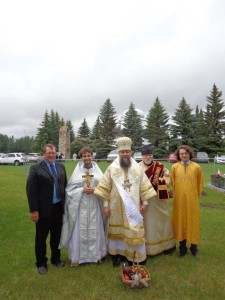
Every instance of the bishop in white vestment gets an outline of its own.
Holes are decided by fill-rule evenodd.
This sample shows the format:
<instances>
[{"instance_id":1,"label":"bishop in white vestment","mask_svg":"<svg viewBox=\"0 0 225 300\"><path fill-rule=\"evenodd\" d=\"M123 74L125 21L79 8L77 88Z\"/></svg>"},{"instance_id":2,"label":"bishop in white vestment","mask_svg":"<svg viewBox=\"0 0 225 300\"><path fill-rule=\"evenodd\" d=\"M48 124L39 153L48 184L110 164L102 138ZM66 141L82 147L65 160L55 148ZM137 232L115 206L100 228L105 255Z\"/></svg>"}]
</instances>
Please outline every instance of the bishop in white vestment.
<instances>
[{"instance_id":1,"label":"bishop in white vestment","mask_svg":"<svg viewBox=\"0 0 225 300\"><path fill-rule=\"evenodd\" d=\"M119 155L108 168L94 191L95 195L100 196L104 201L104 212L108 219L108 230L107 234L108 240L108 253L113 255L113 266L115 267L119 266L120 260L121 257L125 257L129 262L133 261L134 251L137 255L134 260L141 262L146 259L145 240L145 236L142 213L146 211L149 199L155 196L156 194L151 184L140 166L131 156L131 139L127 137L122 137L117 140Z\"/></svg>"}]
</instances>

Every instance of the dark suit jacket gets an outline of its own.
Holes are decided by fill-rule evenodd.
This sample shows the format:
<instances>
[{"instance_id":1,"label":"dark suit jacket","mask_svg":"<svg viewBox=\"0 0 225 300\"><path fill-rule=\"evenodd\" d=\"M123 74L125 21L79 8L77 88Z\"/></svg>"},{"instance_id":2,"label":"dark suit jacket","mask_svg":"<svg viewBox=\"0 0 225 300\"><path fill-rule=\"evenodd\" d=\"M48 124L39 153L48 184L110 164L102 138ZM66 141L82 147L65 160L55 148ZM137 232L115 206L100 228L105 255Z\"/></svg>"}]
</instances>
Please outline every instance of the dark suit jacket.
<instances>
[{"instance_id":1,"label":"dark suit jacket","mask_svg":"<svg viewBox=\"0 0 225 300\"><path fill-rule=\"evenodd\" d=\"M31 166L27 182L26 190L29 204L30 212L37 211L39 212L39 217L46 218L50 216L52 211L53 203L54 179L45 162L46 161L41 161L41 162ZM62 202L62 212L63 212L65 200L65 188L67 184L67 178L66 171L64 165L55 161L56 168L58 176L58 180L61 198Z\"/></svg>"}]
</instances>

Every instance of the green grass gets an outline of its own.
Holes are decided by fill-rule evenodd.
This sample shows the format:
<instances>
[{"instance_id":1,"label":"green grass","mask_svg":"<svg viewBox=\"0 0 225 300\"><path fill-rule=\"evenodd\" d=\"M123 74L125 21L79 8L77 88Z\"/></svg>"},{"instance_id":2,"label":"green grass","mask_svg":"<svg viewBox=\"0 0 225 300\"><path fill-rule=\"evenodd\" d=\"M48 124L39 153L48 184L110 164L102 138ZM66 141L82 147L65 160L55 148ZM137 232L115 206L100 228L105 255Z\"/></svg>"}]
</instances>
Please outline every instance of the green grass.
<instances>
[{"instance_id":1,"label":"green grass","mask_svg":"<svg viewBox=\"0 0 225 300\"><path fill-rule=\"evenodd\" d=\"M35 266L34 247L34 236L35 228L29 217L28 205L25 191L26 179L29 167L0 166L0 288L0 299L116 299L225 299L225 194L217 193L209 188L210 176L218 167L211 163L202 165L204 176L204 195L200 197L201 205L201 226L200 259L195 259L190 255L180 259L175 253L171 256L161 256L148 259L147 267L152 277L151 287L137 291L127 289L120 280L120 269L114 269L109 258L100 266L92 264L71 269L68 264L62 269L58 269L49 264L49 273L43 277L38 274ZM69 179L75 166L75 162L65 162ZM63 248L62 259L67 262L67 251ZM100 166L104 171L109 164L101 161ZM225 173L225 165L219 166L221 173ZM171 164L165 163L169 169ZM172 199L170 203L172 208Z\"/></svg>"}]
</instances>

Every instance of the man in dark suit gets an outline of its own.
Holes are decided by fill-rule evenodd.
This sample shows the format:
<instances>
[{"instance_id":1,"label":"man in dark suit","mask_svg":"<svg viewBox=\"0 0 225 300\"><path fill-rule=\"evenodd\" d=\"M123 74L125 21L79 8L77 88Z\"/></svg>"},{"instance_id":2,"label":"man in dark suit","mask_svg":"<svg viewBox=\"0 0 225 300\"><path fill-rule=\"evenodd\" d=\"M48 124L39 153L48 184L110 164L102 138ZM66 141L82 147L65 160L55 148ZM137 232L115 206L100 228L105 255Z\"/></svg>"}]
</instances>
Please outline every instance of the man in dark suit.
<instances>
[{"instance_id":1,"label":"man in dark suit","mask_svg":"<svg viewBox=\"0 0 225 300\"><path fill-rule=\"evenodd\" d=\"M35 244L36 264L39 274L43 275L48 272L47 266L46 247L46 239L50 231L51 263L58 267L63 267L64 265L60 258L60 250L58 249L62 226L62 217L64 209L65 195L65 188L67 184L67 177L64 165L56 161L56 150L55 146L51 144L48 144L43 147L43 154L44 160L32 166L31 166L27 182L27 186L26 188L30 211L31 220L35 222L36 228Z\"/></svg>"}]
</instances>

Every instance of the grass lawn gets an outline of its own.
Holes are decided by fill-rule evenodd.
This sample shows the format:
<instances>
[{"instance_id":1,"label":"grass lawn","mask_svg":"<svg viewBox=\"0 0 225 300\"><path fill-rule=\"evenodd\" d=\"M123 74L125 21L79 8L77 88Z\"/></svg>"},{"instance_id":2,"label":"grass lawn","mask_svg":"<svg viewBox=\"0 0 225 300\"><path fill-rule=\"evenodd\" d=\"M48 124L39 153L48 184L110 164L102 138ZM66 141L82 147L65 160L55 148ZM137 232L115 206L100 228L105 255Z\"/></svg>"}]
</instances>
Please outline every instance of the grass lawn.
<instances>
[{"instance_id":1,"label":"grass lawn","mask_svg":"<svg viewBox=\"0 0 225 300\"><path fill-rule=\"evenodd\" d=\"M204 195L200 197L201 207L201 227L200 258L196 259L189 255L179 259L175 253L171 256L160 256L148 259L147 267L152 277L151 287L137 291L127 289L123 284L120 277L120 269L113 268L109 257L101 266L93 264L72 268L67 264L65 268L59 269L49 264L49 273L43 276L38 275L35 265L34 244L35 225L30 221L25 188L29 165L17 167L13 166L0 166L0 295L0 299L123 299L225 299L225 195L212 190L208 186L210 175L216 172L219 166L211 163L201 165L204 173ZM69 180L75 166L74 162L70 161L65 163ZM62 249L62 260L67 261L67 250ZM104 162L98 163L104 172L108 165ZM225 173L225 165L219 165L220 173ZM171 164L165 163L170 170ZM172 210L172 199L170 203Z\"/></svg>"}]
</instances>

